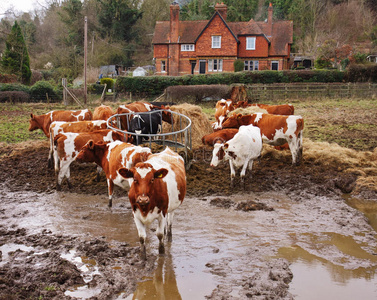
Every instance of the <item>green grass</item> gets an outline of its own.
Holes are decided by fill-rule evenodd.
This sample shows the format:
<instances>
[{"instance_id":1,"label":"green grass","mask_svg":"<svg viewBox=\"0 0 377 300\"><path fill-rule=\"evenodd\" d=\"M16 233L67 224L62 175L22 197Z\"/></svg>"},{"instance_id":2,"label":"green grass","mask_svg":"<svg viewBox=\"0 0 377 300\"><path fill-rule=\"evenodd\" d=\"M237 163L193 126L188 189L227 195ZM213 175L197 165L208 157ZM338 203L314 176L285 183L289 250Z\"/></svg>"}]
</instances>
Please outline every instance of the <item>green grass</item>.
<instances>
[{"instance_id":1,"label":"green grass","mask_svg":"<svg viewBox=\"0 0 377 300\"><path fill-rule=\"evenodd\" d=\"M366 151L373 151L377 146L377 99L342 99L320 98L306 99L301 100L297 99L288 100L286 103L292 103L295 107L295 114L303 116L305 124L304 129L304 137L309 138L313 141L336 143L344 147ZM20 103L14 104L4 103L0 103L0 142L15 143L31 140L47 140L41 130L28 132L30 113L38 114L43 114L52 110L79 109L82 108L76 105L64 106L63 104L29 103ZM202 105L203 112L209 117L210 121L214 120L215 102L207 102ZM89 108L93 112L94 108L99 105L99 102L89 101ZM116 103L112 102L106 104L115 108L123 102Z\"/></svg>"}]
</instances>

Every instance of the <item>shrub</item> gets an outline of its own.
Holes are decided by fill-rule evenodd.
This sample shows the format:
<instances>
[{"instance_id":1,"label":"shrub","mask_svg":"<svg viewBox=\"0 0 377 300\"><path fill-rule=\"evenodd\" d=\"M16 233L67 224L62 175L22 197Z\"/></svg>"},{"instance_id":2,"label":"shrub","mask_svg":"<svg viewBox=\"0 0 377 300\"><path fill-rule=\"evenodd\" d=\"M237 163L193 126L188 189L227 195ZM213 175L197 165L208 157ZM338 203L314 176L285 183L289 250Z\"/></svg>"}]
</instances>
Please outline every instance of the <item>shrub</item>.
<instances>
[{"instance_id":1,"label":"shrub","mask_svg":"<svg viewBox=\"0 0 377 300\"><path fill-rule=\"evenodd\" d=\"M297 82L342 82L344 78L344 72L336 70L301 70L277 71L265 70L263 71L247 71L227 73L196 75L187 75L179 77L167 76L130 77L118 77L115 86L115 91L119 93L130 92L137 96L144 97L148 97L161 95L167 87L179 85L206 85L223 84L230 85L235 83L248 84L256 84L260 83L265 84L274 83Z\"/></svg>"},{"instance_id":2,"label":"shrub","mask_svg":"<svg viewBox=\"0 0 377 300\"><path fill-rule=\"evenodd\" d=\"M17 81L17 76L13 74L12 75L8 74L1 74L0 72L0 83L16 83Z\"/></svg>"},{"instance_id":3,"label":"shrub","mask_svg":"<svg viewBox=\"0 0 377 300\"><path fill-rule=\"evenodd\" d=\"M30 100L30 96L28 93L20 91L8 91L4 92L1 92L0 95L0 103L11 102L11 103L20 102L29 102Z\"/></svg>"},{"instance_id":4,"label":"shrub","mask_svg":"<svg viewBox=\"0 0 377 300\"><path fill-rule=\"evenodd\" d=\"M322 58L321 57L317 59L316 59L314 64L315 66L315 68L320 69L324 69L332 67L332 65L330 61Z\"/></svg>"},{"instance_id":5,"label":"shrub","mask_svg":"<svg viewBox=\"0 0 377 300\"><path fill-rule=\"evenodd\" d=\"M350 82L377 82L377 66L376 64L366 65L355 64L351 64L348 69L347 73L346 80Z\"/></svg>"},{"instance_id":6,"label":"shrub","mask_svg":"<svg viewBox=\"0 0 377 300\"><path fill-rule=\"evenodd\" d=\"M234 70L235 72L239 72L244 70L244 63L243 61L238 59L239 60L235 60L234 63Z\"/></svg>"},{"instance_id":7,"label":"shrub","mask_svg":"<svg viewBox=\"0 0 377 300\"><path fill-rule=\"evenodd\" d=\"M17 91L21 92L30 93L30 88L28 86L17 83L13 84L13 83L9 84L0 84L0 90L1 92L10 91Z\"/></svg>"},{"instance_id":8,"label":"shrub","mask_svg":"<svg viewBox=\"0 0 377 300\"><path fill-rule=\"evenodd\" d=\"M100 83L100 84L104 85L105 84L107 85L106 89L108 90L109 89L113 89L114 85L114 80L111 78L101 78Z\"/></svg>"},{"instance_id":9,"label":"shrub","mask_svg":"<svg viewBox=\"0 0 377 300\"><path fill-rule=\"evenodd\" d=\"M42 101L46 101L47 100L47 96L48 94L48 98L55 101L59 99L58 95L51 84L49 82L43 81L39 81L30 88L30 92L31 98L34 102Z\"/></svg>"},{"instance_id":10,"label":"shrub","mask_svg":"<svg viewBox=\"0 0 377 300\"><path fill-rule=\"evenodd\" d=\"M96 84L92 84L88 85L88 93L99 95L101 95L103 92L103 90L105 86L106 85L100 84L94 83Z\"/></svg>"}]
</instances>

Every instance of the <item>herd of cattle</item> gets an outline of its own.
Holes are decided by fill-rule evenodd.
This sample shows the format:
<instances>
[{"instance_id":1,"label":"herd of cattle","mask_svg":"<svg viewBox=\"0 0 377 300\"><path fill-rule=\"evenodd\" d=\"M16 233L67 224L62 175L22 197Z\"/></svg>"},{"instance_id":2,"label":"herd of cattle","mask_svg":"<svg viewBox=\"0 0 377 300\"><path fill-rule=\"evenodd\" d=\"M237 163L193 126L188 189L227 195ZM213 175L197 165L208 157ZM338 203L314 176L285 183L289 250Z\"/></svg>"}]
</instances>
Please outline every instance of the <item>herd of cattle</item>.
<instances>
[{"instance_id":1,"label":"herd of cattle","mask_svg":"<svg viewBox=\"0 0 377 300\"><path fill-rule=\"evenodd\" d=\"M215 121L212 125L214 132L202 137L202 143L214 147L210 166L217 166L221 160L229 160L231 175L231 185L233 185L235 174L235 168L242 168L240 174L241 182L245 183L244 178L246 173L246 169L249 168L251 177L252 164L254 160L260 157L262 149L262 142L272 145L279 149L289 148L292 156L292 164L299 165L302 159L303 135L304 122L302 117L294 115L294 106L289 104L280 105L250 104L245 101L239 101L235 103L231 99L226 100L222 99L216 103ZM252 112L245 110L247 114L238 113L240 108L250 108L256 107L265 111L263 112Z\"/></svg>"},{"instance_id":2,"label":"herd of cattle","mask_svg":"<svg viewBox=\"0 0 377 300\"><path fill-rule=\"evenodd\" d=\"M41 115L31 114L29 132L40 128L50 140L50 148L48 160L49 167L54 167L57 178L57 190L65 177L70 187L70 166L73 161L84 162L93 162L97 164L97 175L102 171L106 174L108 188L109 206L112 206L114 184L124 188L129 187L128 195L141 244L141 258L146 259L145 241L146 237L146 227L157 218L158 224L156 232L159 242L159 254L164 253L164 238L166 234L170 241L174 210L182 203L186 193L186 174L184 161L182 157L167 147L162 152L153 154L150 148L140 146L144 138L138 134L157 134L164 122L173 123L169 107L161 106L146 102L135 102L127 105L120 105L115 113L111 107L103 105L96 108L92 114L88 109L76 111L54 111ZM232 185L235 174L234 167L242 168L240 176L243 181L248 166L251 172L253 161L260 156L262 149L262 142L279 146L287 143L292 155L292 164L299 164L302 154L302 139L303 121L302 117L293 115L295 109L290 105L274 105L261 107L268 113L234 114L230 113L237 108L251 106L246 101L234 103L230 100L219 100L216 105L214 132L202 138L203 144L213 146L212 166L217 166L222 159L229 160ZM113 124L119 131L108 129L107 122L116 113L119 118L118 124ZM151 114L146 117L142 112L156 111L156 114Z\"/></svg>"}]
</instances>

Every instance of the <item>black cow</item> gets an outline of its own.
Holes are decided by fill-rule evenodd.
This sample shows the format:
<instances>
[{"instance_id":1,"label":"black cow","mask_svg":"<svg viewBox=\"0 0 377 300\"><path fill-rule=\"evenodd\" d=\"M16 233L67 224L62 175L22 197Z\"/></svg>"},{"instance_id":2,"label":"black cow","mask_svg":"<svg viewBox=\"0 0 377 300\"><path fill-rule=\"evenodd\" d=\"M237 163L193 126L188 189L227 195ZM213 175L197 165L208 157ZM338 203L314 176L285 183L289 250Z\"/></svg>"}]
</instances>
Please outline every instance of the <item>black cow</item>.
<instances>
[{"instance_id":1,"label":"black cow","mask_svg":"<svg viewBox=\"0 0 377 300\"><path fill-rule=\"evenodd\" d=\"M134 145L138 145L142 143L144 139L146 140L150 139L146 136L142 136L139 134L156 134L161 132L162 122L162 110L152 110L151 112L141 113L135 114L131 120L130 123L129 131L138 134L134 138Z\"/></svg>"}]
</instances>

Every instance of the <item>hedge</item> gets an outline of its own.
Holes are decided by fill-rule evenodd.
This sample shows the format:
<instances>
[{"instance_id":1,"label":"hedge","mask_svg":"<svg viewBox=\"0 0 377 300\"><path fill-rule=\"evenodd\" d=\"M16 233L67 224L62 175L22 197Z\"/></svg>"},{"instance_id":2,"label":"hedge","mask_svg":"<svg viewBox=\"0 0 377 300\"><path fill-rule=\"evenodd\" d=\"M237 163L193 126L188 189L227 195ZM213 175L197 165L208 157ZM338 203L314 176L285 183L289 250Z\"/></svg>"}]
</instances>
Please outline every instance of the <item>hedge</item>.
<instances>
[{"instance_id":1,"label":"hedge","mask_svg":"<svg viewBox=\"0 0 377 300\"><path fill-rule=\"evenodd\" d=\"M116 93L132 93L136 95L144 97L161 95L168 86L183 85L200 85L223 84L229 85L234 83L249 84L261 83L265 84L274 83L305 82L343 82L345 77L345 72L334 70L306 70L272 71L246 71L231 73L226 73L199 75L187 75L178 77L168 76L127 77L118 77L115 87Z\"/></svg>"}]
</instances>

